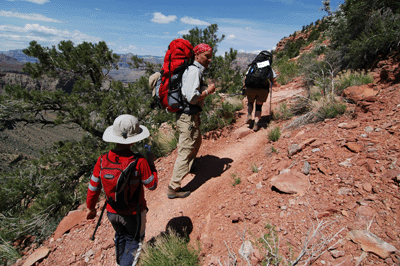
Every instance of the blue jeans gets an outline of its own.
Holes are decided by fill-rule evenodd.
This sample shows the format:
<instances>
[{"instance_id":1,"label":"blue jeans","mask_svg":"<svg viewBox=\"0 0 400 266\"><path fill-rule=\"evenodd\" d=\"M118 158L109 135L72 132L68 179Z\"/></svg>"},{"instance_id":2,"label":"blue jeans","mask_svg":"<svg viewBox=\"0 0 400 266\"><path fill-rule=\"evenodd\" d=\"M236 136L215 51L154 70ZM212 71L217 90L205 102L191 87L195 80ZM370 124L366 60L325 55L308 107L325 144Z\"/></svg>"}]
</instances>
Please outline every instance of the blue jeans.
<instances>
[{"instance_id":1,"label":"blue jeans","mask_svg":"<svg viewBox=\"0 0 400 266\"><path fill-rule=\"evenodd\" d=\"M112 225L115 231L115 239L116 259L117 263L121 266L131 266L135 257L136 250L138 249L140 240L140 220L137 215L122 215L108 212L107 214L108 218Z\"/></svg>"}]
</instances>

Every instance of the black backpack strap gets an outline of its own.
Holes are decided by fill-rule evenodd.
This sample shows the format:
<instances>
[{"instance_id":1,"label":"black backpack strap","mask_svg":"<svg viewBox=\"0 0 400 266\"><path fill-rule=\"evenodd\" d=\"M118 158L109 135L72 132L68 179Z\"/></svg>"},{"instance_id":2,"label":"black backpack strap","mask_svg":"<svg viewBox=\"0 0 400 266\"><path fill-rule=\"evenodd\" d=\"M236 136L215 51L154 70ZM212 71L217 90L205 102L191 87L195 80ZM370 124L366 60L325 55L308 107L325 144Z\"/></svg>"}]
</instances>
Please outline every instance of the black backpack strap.
<instances>
[{"instance_id":1,"label":"black backpack strap","mask_svg":"<svg viewBox=\"0 0 400 266\"><path fill-rule=\"evenodd\" d=\"M136 217L137 223L137 229L135 233L134 239L136 239L138 233L140 238L141 221L140 202L141 191L142 187L141 186L142 184L141 177L139 177L139 184L136 191L135 192L133 197L132 198L132 199L136 197L137 199ZM136 168L137 162L139 158L143 157L141 154L137 153L134 156L136 157L135 164L135 170Z\"/></svg>"}]
</instances>

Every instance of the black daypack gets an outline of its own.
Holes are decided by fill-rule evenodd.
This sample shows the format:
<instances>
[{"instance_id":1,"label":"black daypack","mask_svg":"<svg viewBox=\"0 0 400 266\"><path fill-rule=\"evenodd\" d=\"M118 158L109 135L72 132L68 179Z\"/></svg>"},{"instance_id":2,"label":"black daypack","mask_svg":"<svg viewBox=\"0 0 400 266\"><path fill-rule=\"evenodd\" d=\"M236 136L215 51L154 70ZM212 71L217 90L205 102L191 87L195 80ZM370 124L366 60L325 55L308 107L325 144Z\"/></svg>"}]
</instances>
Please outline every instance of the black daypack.
<instances>
[{"instance_id":1,"label":"black daypack","mask_svg":"<svg viewBox=\"0 0 400 266\"><path fill-rule=\"evenodd\" d=\"M245 77L245 87L250 88L256 88L269 89L270 84L270 80L273 76L273 72L271 67L272 61L273 56L271 52L264 50L266 51L261 51L249 66L248 72Z\"/></svg>"}]
</instances>

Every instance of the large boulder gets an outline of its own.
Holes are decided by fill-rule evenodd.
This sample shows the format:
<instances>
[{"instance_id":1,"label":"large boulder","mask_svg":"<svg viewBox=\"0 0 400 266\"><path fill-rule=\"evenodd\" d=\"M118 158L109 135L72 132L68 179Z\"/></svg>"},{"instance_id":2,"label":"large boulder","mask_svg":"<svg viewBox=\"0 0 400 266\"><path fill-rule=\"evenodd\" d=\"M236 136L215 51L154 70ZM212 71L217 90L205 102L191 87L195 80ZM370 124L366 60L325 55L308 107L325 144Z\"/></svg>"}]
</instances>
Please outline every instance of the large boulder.
<instances>
[{"instance_id":1,"label":"large boulder","mask_svg":"<svg viewBox=\"0 0 400 266\"><path fill-rule=\"evenodd\" d=\"M369 85L353 86L349 87L344 90L342 94L342 96L355 102L359 102L368 99L377 95L379 91L375 89L373 84L367 84Z\"/></svg>"}]
</instances>

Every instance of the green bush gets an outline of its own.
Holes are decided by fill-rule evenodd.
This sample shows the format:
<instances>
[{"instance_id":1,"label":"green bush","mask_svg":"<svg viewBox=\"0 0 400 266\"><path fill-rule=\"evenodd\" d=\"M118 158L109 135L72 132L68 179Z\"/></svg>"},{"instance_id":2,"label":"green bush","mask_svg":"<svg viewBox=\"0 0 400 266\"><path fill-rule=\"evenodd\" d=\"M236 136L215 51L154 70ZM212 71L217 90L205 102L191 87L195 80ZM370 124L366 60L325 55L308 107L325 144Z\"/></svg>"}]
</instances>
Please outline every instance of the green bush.
<instances>
[{"instance_id":1,"label":"green bush","mask_svg":"<svg viewBox=\"0 0 400 266\"><path fill-rule=\"evenodd\" d=\"M274 142L278 140L279 140L280 136L281 136L281 132L279 127L274 127L274 128L270 130L268 134L268 138L269 140Z\"/></svg>"},{"instance_id":2,"label":"green bush","mask_svg":"<svg viewBox=\"0 0 400 266\"><path fill-rule=\"evenodd\" d=\"M201 130L203 134L210 131L220 129L236 121L235 112L241 110L242 106L241 104L237 105L233 105L226 101L222 101L221 97L217 94L213 94L208 97L206 97L205 101L205 105L201 114Z\"/></svg>"},{"instance_id":3,"label":"green bush","mask_svg":"<svg viewBox=\"0 0 400 266\"><path fill-rule=\"evenodd\" d=\"M18 252L15 247L5 241L3 240L5 239L0 238L0 261L6 265L11 265L7 263L15 263L21 256Z\"/></svg>"},{"instance_id":4,"label":"green bush","mask_svg":"<svg viewBox=\"0 0 400 266\"><path fill-rule=\"evenodd\" d=\"M297 96L292 104L290 109L290 113L295 116L301 115L308 112L312 109L312 100L310 100L310 98L303 97L301 96Z\"/></svg>"},{"instance_id":5,"label":"green bush","mask_svg":"<svg viewBox=\"0 0 400 266\"><path fill-rule=\"evenodd\" d=\"M279 245L279 238L276 230L275 227L268 223L264 226L266 231L262 237L258 239L258 240L255 244L262 250L265 252L265 257L262 263L263 266L274 265L280 265L283 261L284 257L280 254Z\"/></svg>"},{"instance_id":6,"label":"green bush","mask_svg":"<svg viewBox=\"0 0 400 266\"><path fill-rule=\"evenodd\" d=\"M251 164L251 169L253 173L258 173L259 170L256 164L254 163Z\"/></svg>"},{"instance_id":7,"label":"green bush","mask_svg":"<svg viewBox=\"0 0 400 266\"><path fill-rule=\"evenodd\" d=\"M318 109L317 114L317 118L319 121L323 121L325 119L330 119L342 114L346 111L346 106L344 103L338 102L334 100L329 99L325 99L322 106Z\"/></svg>"},{"instance_id":8,"label":"green bush","mask_svg":"<svg viewBox=\"0 0 400 266\"><path fill-rule=\"evenodd\" d=\"M240 184L241 183L241 179L239 175L235 173L233 173L231 174L232 182L232 186L235 186Z\"/></svg>"},{"instance_id":9,"label":"green bush","mask_svg":"<svg viewBox=\"0 0 400 266\"><path fill-rule=\"evenodd\" d=\"M276 120L287 120L291 118L292 116L292 115L286 103L281 103L278 108L279 109L275 109L273 113L273 119Z\"/></svg>"},{"instance_id":10,"label":"green bush","mask_svg":"<svg viewBox=\"0 0 400 266\"><path fill-rule=\"evenodd\" d=\"M306 40L302 39L304 38L300 38L295 41L289 41L285 44L284 49L285 54L290 58L293 58L299 55L300 53L300 48L306 45Z\"/></svg>"},{"instance_id":11,"label":"green bush","mask_svg":"<svg viewBox=\"0 0 400 266\"><path fill-rule=\"evenodd\" d=\"M279 57L274 64L274 68L279 72L279 74L277 78L277 82L282 85L284 85L288 83L294 78L298 76L299 76L299 68L295 61L290 61L288 56L281 52Z\"/></svg>"},{"instance_id":12,"label":"green bush","mask_svg":"<svg viewBox=\"0 0 400 266\"><path fill-rule=\"evenodd\" d=\"M176 234L170 231L169 233L157 238L154 243L149 244L145 244L143 248L143 253L140 259L139 264L141 266L152 266L156 265L171 266L195 266L200 265L199 256L200 250L192 248L188 245L189 239L180 237Z\"/></svg>"},{"instance_id":13,"label":"green bush","mask_svg":"<svg viewBox=\"0 0 400 266\"><path fill-rule=\"evenodd\" d=\"M325 53L326 52L328 48L326 46L322 45L318 45L320 44L316 45L314 49L313 48L313 53L317 54L315 55L320 55Z\"/></svg>"},{"instance_id":14,"label":"green bush","mask_svg":"<svg viewBox=\"0 0 400 266\"><path fill-rule=\"evenodd\" d=\"M319 28L314 28L309 35L307 39L307 42L310 43L316 40L318 40L318 39L320 36L320 32Z\"/></svg>"},{"instance_id":15,"label":"green bush","mask_svg":"<svg viewBox=\"0 0 400 266\"><path fill-rule=\"evenodd\" d=\"M314 87L310 88L309 93L309 98L314 101L318 101L323 97L323 93L320 88L316 87L318 86L312 86Z\"/></svg>"},{"instance_id":16,"label":"green bush","mask_svg":"<svg viewBox=\"0 0 400 266\"><path fill-rule=\"evenodd\" d=\"M354 86L358 86L373 83L374 81L373 77L369 74L362 73L358 72L345 72L343 73L337 77L335 82L336 86L335 90L338 95L341 95L344 90L349 87Z\"/></svg>"},{"instance_id":17,"label":"green bush","mask_svg":"<svg viewBox=\"0 0 400 266\"><path fill-rule=\"evenodd\" d=\"M274 146L271 146L271 152L275 153L279 153L278 152Z\"/></svg>"}]
</instances>

